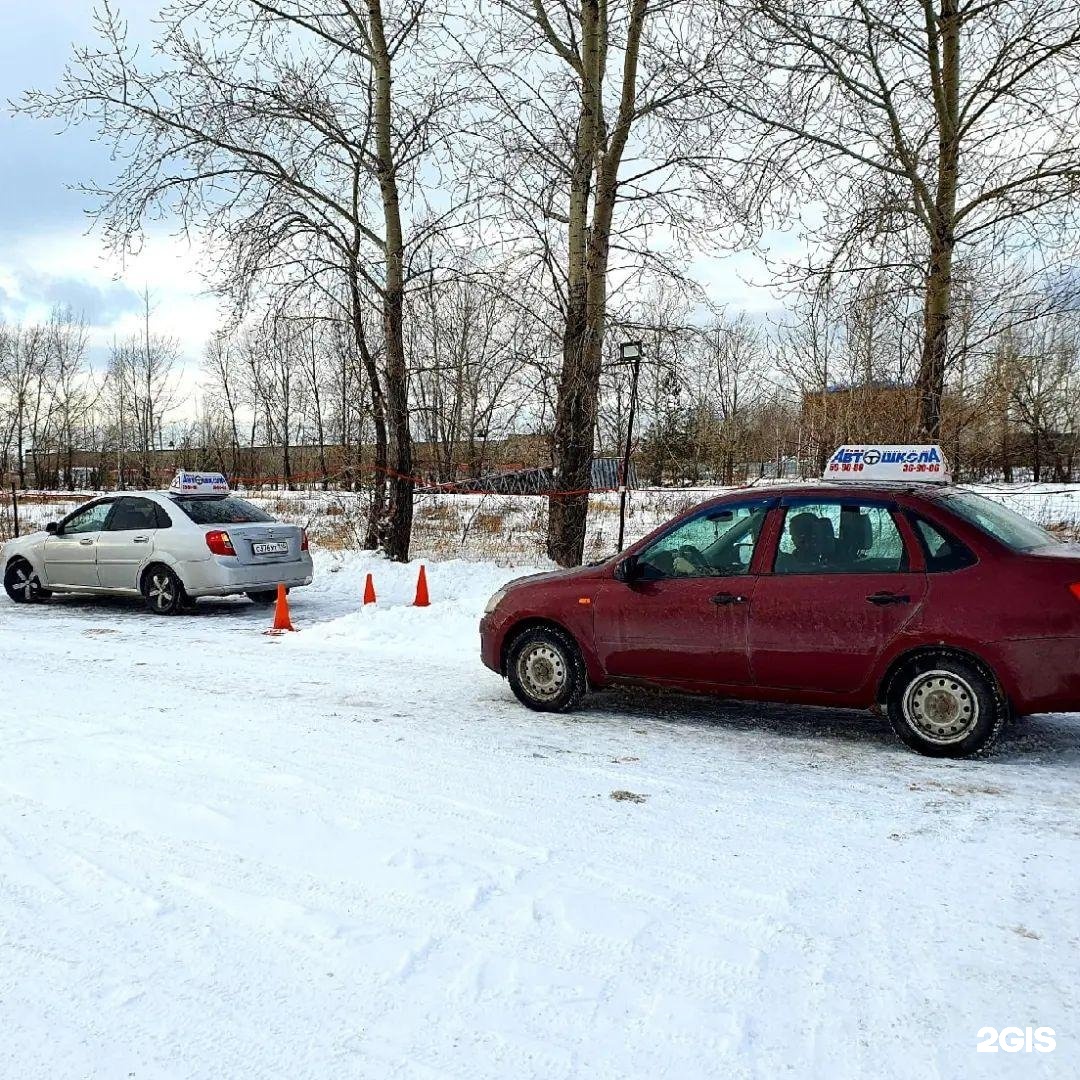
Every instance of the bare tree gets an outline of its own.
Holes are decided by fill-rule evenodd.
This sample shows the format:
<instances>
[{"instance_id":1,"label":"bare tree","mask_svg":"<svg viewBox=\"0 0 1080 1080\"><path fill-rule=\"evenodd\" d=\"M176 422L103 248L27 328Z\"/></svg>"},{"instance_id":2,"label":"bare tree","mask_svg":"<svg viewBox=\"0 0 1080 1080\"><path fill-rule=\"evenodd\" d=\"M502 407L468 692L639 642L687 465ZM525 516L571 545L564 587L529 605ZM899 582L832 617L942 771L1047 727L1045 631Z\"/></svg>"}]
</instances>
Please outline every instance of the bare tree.
<instances>
[{"instance_id":1,"label":"bare tree","mask_svg":"<svg viewBox=\"0 0 1080 1080\"><path fill-rule=\"evenodd\" d=\"M709 93L723 72L723 40L697 0L580 0L572 2L500 0L505 17L485 68L492 109L501 122L491 136L492 167L507 218L502 227L509 244L530 249L536 266L549 277L563 349L553 433L558 486L567 493L550 499L548 553L560 565L574 565L582 559L609 293L609 271L656 267L675 272L653 239L658 216L672 235L688 228L693 206L688 189L689 177L717 159L717 149L700 132L715 129L715 97Z\"/></svg>"},{"instance_id":2,"label":"bare tree","mask_svg":"<svg viewBox=\"0 0 1080 1080\"><path fill-rule=\"evenodd\" d=\"M504 285L485 267L468 267L460 256L449 258L454 272L442 277L433 273L410 295L410 351L414 367L413 392L420 430L430 450L436 479L449 482L462 467L470 477L478 477L487 465L487 444L514 431L520 422L529 420L531 382L528 361L540 347L544 331L518 297L511 301Z\"/></svg>"},{"instance_id":3,"label":"bare tree","mask_svg":"<svg viewBox=\"0 0 1080 1080\"><path fill-rule=\"evenodd\" d=\"M153 65L139 65L125 25L105 2L96 18L101 47L78 48L56 91L26 93L22 107L32 114L94 123L127 165L110 186L92 190L108 241L122 250L136 243L146 220L165 212L178 215L184 226L200 227L221 258L218 281L240 301L260 287L276 290L320 284L328 295L340 296L345 283L357 352L364 360L377 430L386 450L376 462L376 488L389 487L389 497L373 501L373 530L390 558L408 558L412 508L412 458L403 316L410 259L430 238L447 228L458 208L435 211L426 200L432 153L444 136L440 125L458 100L454 83L439 75L438 30L444 13L428 0L339 0L332 9L314 0L177 0L160 13L161 29ZM369 343L364 309L374 298L380 309L379 346Z\"/></svg>"},{"instance_id":4,"label":"bare tree","mask_svg":"<svg viewBox=\"0 0 1080 1080\"><path fill-rule=\"evenodd\" d=\"M809 230L827 253L827 261L805 269L826 274L880 264L882 246L893 274L908 275L922 296L923 323L916 380L920 398L920 427L933 439L940 433L950 325L954 311L953 274L956 252L980 247L998 251L1056 243L1075 248L1061 232L1051 235L1046 228L1073 229L1080 185L1080 28L1073 5L1057 0L925 0L904 4L888 0L856 0L844 6L829 0L748 0L743 6L746 75L761 74L757 93L722 96L723 104L748 120L743 133L757 165L752 183L816 198L813 214L822 213L824 223Z\"/></svg>"},{"instance_id":5,"label":"bare tree","mask_svg":"<svg viewBox=\"0 0 1080 1080\"><path fill-rule=\"evenodd\" d=\"M156 480L155 452L163 449L164 424L178 403L177 367L181 358L177 340L154 333L151 328L151 308L148 294L144 294L143 333L113 345L108 365L107 385L118 434L118 459L123 462L125 454L131 454L137 471L135 479L144 487L151 487ZM118 484L122 489L130 478L125 476L122 464L119 469Z\"/></svg>"}]
</instances>

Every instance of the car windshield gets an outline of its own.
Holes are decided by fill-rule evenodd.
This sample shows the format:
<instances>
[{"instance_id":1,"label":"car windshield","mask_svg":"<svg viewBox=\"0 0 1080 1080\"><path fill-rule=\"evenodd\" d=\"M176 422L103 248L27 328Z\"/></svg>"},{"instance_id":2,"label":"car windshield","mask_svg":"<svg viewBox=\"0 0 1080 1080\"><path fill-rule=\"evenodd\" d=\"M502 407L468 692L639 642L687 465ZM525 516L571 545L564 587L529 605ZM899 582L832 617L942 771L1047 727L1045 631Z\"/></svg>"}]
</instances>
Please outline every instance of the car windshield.
<instances>
[{"instance_id":1,"label":"car windshield","mask_svg":"<svg viewBox=\"0 0 1080 1080\"><path fill-rule=\"evenodd\" d=\"M172 501L193 521L199 525L223 525L253 522L273 522L274 518L244 500L231 496L223 497L174 497Z\"/></svg>"},{"instance_id":2,"label":"car windshield","mask_svg":"<svg viewBox=\"0 0 1080 1080\"><path fill-rule=\"evenodd\" d=\"M1015 551L1027 551L1057 543L1057 539L1029 519L995 501L970 492L959 492L948 496L946 506L959 516Z\"/></svg>"}]
</instances>

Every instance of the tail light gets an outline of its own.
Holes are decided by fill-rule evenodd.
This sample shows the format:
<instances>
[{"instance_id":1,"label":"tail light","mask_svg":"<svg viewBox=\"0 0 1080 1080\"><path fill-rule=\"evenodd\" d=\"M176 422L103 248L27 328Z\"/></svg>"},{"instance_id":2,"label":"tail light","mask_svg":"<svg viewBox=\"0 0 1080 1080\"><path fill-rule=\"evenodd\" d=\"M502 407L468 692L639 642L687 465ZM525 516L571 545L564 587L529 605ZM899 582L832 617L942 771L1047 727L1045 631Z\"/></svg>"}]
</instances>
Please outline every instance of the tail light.
<instances>
[{"instance_id":1,"label":"tail light","mask_svg":"<svg viewBox=\"0 0 1080 1080\"><path fill-rule=\"evenodd\" d=\"M205 538L207 546L212 553L216 555L233 556L235 552L231 539L228 532L220 530L214 530L206 533Z\"/></svg>"},{"instance_id":2,"label":"tail light","mask_svg":"<svg viewBox=\"0 0 1080 1080\"><path fill-rule=\"evenodd\" d=\"M309 548L309 540L308 535L306 529L302 529L301 551L307 551Z\"/></svg>"},{"instance_id":3,"label":"tail light","mask_svg":"<svg viewBox=\"0 0 1080 1080\"><path fill-rule=\"evenodd\" d=\"M1074 597L1080 600L1080 582L1076 582L1069 585L1070 592L1074 595Z\"/></svg>"}]
</instances>

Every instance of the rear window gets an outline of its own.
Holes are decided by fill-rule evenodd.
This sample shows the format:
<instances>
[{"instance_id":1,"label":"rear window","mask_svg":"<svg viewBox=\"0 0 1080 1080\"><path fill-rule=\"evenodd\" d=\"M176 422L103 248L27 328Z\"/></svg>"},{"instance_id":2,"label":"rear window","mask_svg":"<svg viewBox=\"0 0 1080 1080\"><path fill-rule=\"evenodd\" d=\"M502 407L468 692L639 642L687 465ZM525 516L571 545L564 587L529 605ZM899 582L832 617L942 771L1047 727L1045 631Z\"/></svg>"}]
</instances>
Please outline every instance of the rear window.
<instances>
[{"instance_id":1,"label":"rear window","mask_svg":"<svg viewBox=\"0 0 1080 1080\"><path fill-rule=\"evenodd\" d=\"M975 564L977 560L973 552L955 537L920 517L909 513L909 518L912 522L923 548L927 573L938 573L955 571Z\"/></svg>"},{"instance_id":2,"label":"rear window","mask_svg":"<svg viewBox=\"0 0 1080 1080\"><path fill-rule=\"evenodd\" d=\"M944 503L951 511L1015 551L1026 551L1058 543L1054 537L1029 519L995 501L970 492L959 492L948 497Z\"/></svg>"},{"instance_id":3,"label":"rear window","mask_svg":"<svg viewBox=\"0 0 1080 1080\"><path fill-rule=\"evenodd\" d=\"M254 522L271 522L275 519L263 511L242 499L230 496L212 498L176 497L171 500L193 521L199 525L224 525Z\"/></svg>"}]
</instances>

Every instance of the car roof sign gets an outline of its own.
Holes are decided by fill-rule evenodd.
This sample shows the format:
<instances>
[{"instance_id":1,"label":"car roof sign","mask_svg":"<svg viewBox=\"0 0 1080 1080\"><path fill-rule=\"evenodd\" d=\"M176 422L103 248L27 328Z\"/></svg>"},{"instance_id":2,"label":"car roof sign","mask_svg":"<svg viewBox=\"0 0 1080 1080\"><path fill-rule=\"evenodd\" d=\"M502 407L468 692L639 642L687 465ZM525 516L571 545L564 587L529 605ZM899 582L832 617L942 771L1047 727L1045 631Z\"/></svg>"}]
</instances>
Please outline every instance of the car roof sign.
<instances>
[{"instance_id":1,"label":"car roof sign","mask_svg":"<svg viewBox=\"0 0 1080 1080\"><path fill-rule=\"evenodd\" d=\"M190 496L217 496L229 494L229 485L224 475L220 473L190 472L182 470L177 472L169 489L170 494Z\"/></svg>"},{"instance_id":2,"label":"car roof sign","mask_svg":"<svg viewBox=\"0 0 1080 1080\"><path fill-rule=\"evenodd\" d=\"M934 483L949 483L951 479L949 468L940 445L892 444L848 444L838 448L829 460L823 473L823 479L838 481L876 481Z\"/></svg>"}]
</instances>

